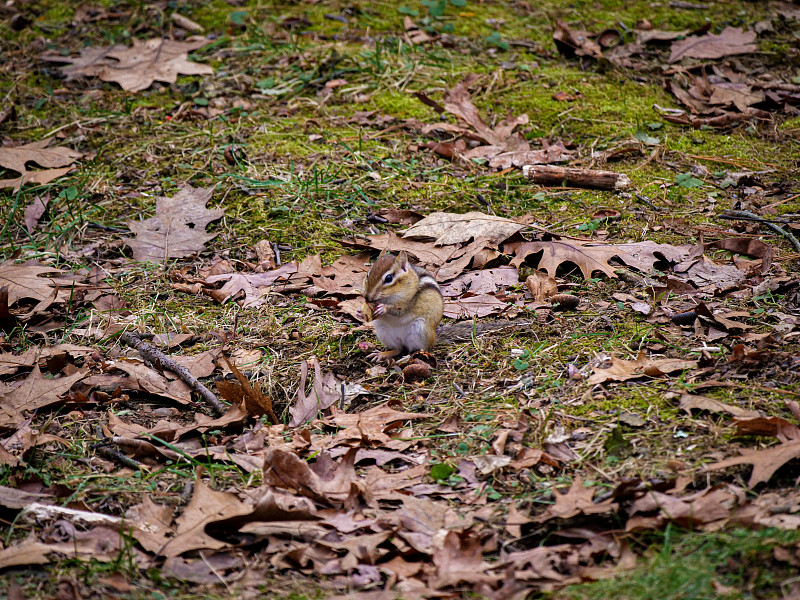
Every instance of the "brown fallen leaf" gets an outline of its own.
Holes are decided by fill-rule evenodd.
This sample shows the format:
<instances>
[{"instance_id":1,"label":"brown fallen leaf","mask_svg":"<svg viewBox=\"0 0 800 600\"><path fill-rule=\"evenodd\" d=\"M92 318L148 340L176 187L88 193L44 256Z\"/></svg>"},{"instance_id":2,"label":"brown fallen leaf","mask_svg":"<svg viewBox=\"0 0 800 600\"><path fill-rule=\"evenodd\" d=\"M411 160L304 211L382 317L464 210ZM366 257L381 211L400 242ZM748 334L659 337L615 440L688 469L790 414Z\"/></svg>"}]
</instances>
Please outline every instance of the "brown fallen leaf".
<instances>
[{"instance_id":1,"label":"brown fallen leaf","mask_svg":"<svg viewBox=\"0 0 800 600\"><path fill-rule=\"evenodd\" d=\"M214 490L204 483L198 475L195 481L194 493L189 504L180 516L176 519L177 531L175 537L169 539L159 552L160 556L169 557L174 557L191 550L217 550L227 547L227 543L213 537L206 533L206 525L212 522L244 515L252 512L252 507L242 503L233 493L219 492Z\"/></svg>"},{"instance_id":2,"label":"brown fallen leaf","mask_svg":"<svg viewBox=\"0 0 800 600\"><path fill-rule=\"evenodd\" d=\"M50 198L50 194L47 193L41 196L36 196L31 203L31 204L26 207L24 214L24 220L26 228L29 234L32 234L36 228L40 219L46 211Z\"/></svg>"},{"instance_id":3,"label":"brown fallen leaf","mask_svg":"<svg viewBox=\"0 0 800 600\"><path fill-rule=\"evenodd\" d=\"M512 164L520 166L528 160L539 163L548 161L561 162L570 154L562 145L556 152L548 152L548 147L541 151L532 151L529 143L517 128L528 123L528 117L525 113L517 117L509 116L493 128L486 123L471 100L468 88L478 76L470 75L448 92L444 100L443 109L470 127L443 122L430 124L422 127L422 132L426 134L437 131L461 135L466 138L483 143L477 147L467 149L457 144L445 149L445 143L437 142L432 147L440 154L470 161L474 159L488 159L491 168L506 168ZM534 156L528 156L532 153L539 153ZM426 105L431 103L423 100ZM462 144L463 140L456 140Z\"/></svg>"},{"instance_id":4,"label":"brown fallen leaf","mask_svg":"<svg viewBox=\"0 0 800 600\"><path fill-rule=\"evenodd\" d=\"M592 500L596 489L584 485L580 476L576 476L569 490L563 494L554 488L555 503L547 508L544 513L535 518L535 522L542 523L555 518L566 519L580 514L587 515L602 514L618 510L618 504L611 499L596 503Z\"/></svg>"},{"instance_id":5,"label":"brown fallen leaf","mask_svg":"<svg viewBox=\"0 0 800 600\"><path fill-rule=\"evenodd\" d=\"M23 382L17 387L0 395L0 429L14 428L20 425L23 420L23 411L30 412L63 402L62 397L74 384L87 376L88 370L81 370L69 376L54 378L46 378L41 372L37 363L33 370Z\"/></svg>"},{"instance_id":6,"label":"brown fallen leaf","mask_svg":"<svg viewBox=\"0 0 800 600\"><path fill-rule=\"evenodd\" d=\"M572 263L579 267L585 278L590 278L593 272L600 271L610 277L616 278L615 269L607 262L614 257L628 265L649 273L653 272L654 265L663 257L672 262L684 261L689 255L691 246L676 246L646 242L615 245L598 243L585 240L563 239L549 241L515 242L503 244L504 253L515 255L510 264L517 267L523 263L529 255L543 252L537 268L545 270L551 277L555 277L559 266L567 262Z\"/></svg>"},{"instance_id":7,"label":"brown fallen leaf","mask_svg":"<svg viewBox=\"0 0 800 600\"><path fill-rule=\"evenodd\" d=\"M680 394L680 408L689 413L694 409L699 410L705 410L711 412L725 413L737 417L755 417L759 416L758 411L749 410L736 406L725 403L710 397L690 394Z\"/></svg>"},{"instance_id":8,"label":"brown fallen leaf","mask_svg":"<svg viewBox=\"0 0 800 600\"><path fill-rule=\"evenodd\" d=\"M54 292L54 282L50 279L39 276L46 275L63 274L61 270L41 264L35 261L29 261L17 264L11 259L0 264L0 287L7 288L8 298L8 305L13 306L19 299L32 299L42 303L55 299Z\"/></svg>"},{"instance_id":9,"label":"brown fallen leaf","mask_svg":"<svg viewBox=\"0 0 800 600\"><path fill-rule=\"evenodd\" d=\"M710 487L685 497L677 497L673 495L653 490L649 491L635 501L630 511L631 517L626 525L626 530L631 531L637 529L637 524L642 522L636 516L642 513L656 513L656 521L653 525L658 526L663 522L672 522L689 529L715 522L723 521L729 518L740 502L744 500L745 496L740 488L731 488L719 487Z\"/></svg>"},{"instance_id":10,"label":"brown fallen leaf","mask_svg":"<svg viewBox=\"0 0 800 600\"><path fill-rule=\"evenodd\" d=\"M185 42L154 38L144 42L132 37L132 48L119 44L112 47L106 46L90 46L83 48L78 58L65 57L55 53L43 55L43 59L51 62L68 63L62 70L67 77L68 81L80 76L98 77L103 81L118 83L124 90L135 92L141 91L149 87L156 81L175 83L178 75L212 75L214 71L210 66L188 61L188 53L209 44L209 39L194 37Z\"/></svg>"},{"instance_id":11,"label":"brown fallen leaf","mask_svg":"<svg viewBox=\"0 0 800 600\"><path fill-rule=\"evenodd\" d=\"M780 442L786 442L800 440L800 429L796 425L785 419L776 416L766 417L758 415L751 417L743 415L737 417L736 421L737 435L755 435L776 437Z\"/></svg>"},{"instance_id":12,"label":"brown fallen leaf","mask_svg":"<svg viewBox=\"0 0 800 600\"><path fill-rule=\"evenodd\" d=\"M450 531L446 533L439 547L433 552L432 561L437 568L432 577L430 583L431 588L436 589L453 586L462 582L476 583L496 581L498 576L487 573L493 565L483 560L483 545L480 537L477 533L469 531L461 532Z\"/></svg>"},{"instance_id":13,"label":"brown fallen leaf","mask_svg":"<svg viewBox=\"0 0 800 600\"><path fill-rule=\"evenodd\" d=\"M330 293L341 295L361 295L363 283L370 268L370 257L367 251L354 256L344 255L338 258L333 264L322 267L321 276L312 278L314 285Z\"/></svg>"},{"instance_id":14,"label":"brown fallen leaf","mask_svg":"<svg viewBox=\"0 0 800 600\"><path fill-rule=\"evenodd\" d=\"M298 389L296 403L288 410L292 416L289 426L295 427L315 419L320 413L328 408L341 398L341 394L338 383L332 373L327 373L323 376L319 362L316 358L312 359L315 372L315 376L310 394L306 395L306 381L308 373L308 360L303 360L301 364L300 384Z\"/></svg>"},{"instance_id":15,"label":"brown fallen leaf","mask_svg":"<svg viewBox=\"0 0 800 600\"><path fill-rule=\"evenodd\" d=\"M517 269L505 266L492 269L484 269L477 271L471 271L464 273L446 284L440 285L442 293L445 298L456 298L467 292L475 295L488 294L494 294L519 283L519 275Z\"/></svg>"},{"instance_id":16,"label":"brown fallen leaf","mask_svg":"<svg viewBox=\"0 0 800 600\"><path fill-rule=\"evenodd\" d=\"M670 56L668 60L670 64L677 62L684 58L714 59L741 54L749 54L757 52L757 46L755 42L757 36L755 32L732 27L727 27L718 35L710 33L700 36L691 36L672 43Z\"/></svg>"},{"instance_id":17,"label":"brown fallen leaf","mask_svg":"<svg viewBox=\"0 0 800 600\"><path fill-rule=\"evenodd\" d=\"M740 456L727 459L707 466L706 470L711 471L723 469L733 466L744 464L751 464L753 468L748 484L748 488L753 488L760 483L767 482L778 469L791 460L800 457L800 440L794 440L773 446L763 450L747 449L742 449Z\"/></svg>"},{"instance_id":18,"label":"brown fallen leaf","mask_svg":"<svg viewBox=\"0 0 800 600\"><path fill-rule=\"evenodd\" d=\"M380 208L375 213L376 216L386 220L388 223L404 225L413 225L425 217L421 214L412 210L389 208Z\"/></svg>"},{"instance_id":19,"label":"brown fallen leaf","mask_svg":"<svg viewBox=\"0 0 800 600\"><path fill-rule=\"evenodd\" d=\"M559 293L555 279L542 271L537 271L533 274L528 276L525 281L526 287L534 297L534 301L538 303L543 303L549 298Z\"/></svg>"},{"instance_id":20,"label":"brown fallen leaf","mask_svg":"<svg viewBox=\"0 0 800 600\"><path fill-rule=\"evenodd\" d=\"M634 361L621 360L614 357L607 357L600 366L594 368L594 374L586 381L590 386L611 381L625 381L646 376L653 377L662 376L677 371L682 371L697 367L698 362L694 360L668 359L649 359L642 351ZM606 368L601 368L606 365Z\"/></svg>"},{"instance_id":21,"label":"brown fallen leaf","mask_svg":"<svg viewBox=\"0 0 800 600\"><path fill-rule=\"evenodd\" d=\"M338 505L349 496L352 486L360 480L354 469L356 449L350 449L340 463L336 463L325 453L320 454L313 466L293 453L269 448L265 452L264 482L272 486L290 491L328 505L332 503ZM421 465L424 471L425 466Z\"/></svg>"},{"instance_id":22,"label":"brown fallen leaf","mask_svg":"<svg viewBox=\"0 0 800 600\"><path fill-rule=\"evenodd\" d=\"M173 508L169 506L156 504L148 495L144 495L140 504L130 507L125 514L126 521L133 526L130 533L141 545L144 549L158 555L169 540L175 531L171 524L172 522Z\"/></svg>"},{"instance_id":23,"label":"brown fallen leaf","mask_svg":"<svg viewBox=\"0 0 800 600\"><path fill-rule=\"evenodd\" d=\"M206 228L209 223L224 216L224 209L208 210L205 205L211 198L214 188L203 189L186 186L172 197L157 197L156 202L156 216L143 221L128 221L128 227L136 235L135 239L123 238L123 242L133 250L135 260L163 263L170 258L184 258L202 251L205 243L216 237L217 233L206 233Z\"/></svg>"},{"instance_id":24,"label":"brown fallen leaf","mask_svg":"<svg viewBox=\"0 0 800 600\"><path fill-rule=\"evenodd\" d=\"M167 559L162 567L162 576L178 579L182 581L207 585L231 582L241 577L240 571L245 566L244 559L229 552L221 552L219 553L203 553L202 558L195 558L171 557Z\"/></svg>"},{"instance_id":25,"label":"brown fallen leaf","mask_svg":"<svg viewBox=\"0 0 800 600\"><path fill-rule=\"evenodd\" d=\"M494 295L490 294L472 294L468 292L457 299L446 299L444 306L443 313L445 317L453 319L470 319L476 317L481 318L493 315L503 314L513 306Z\"/></svg>"},{"instance_id":26,"label":"brown fallen leaf","mask_svg":"<svg viewBox=\"0 0 800 600\"><path fill-rule=\"evenodd\" d=\"M435 212L430 214L403 232L403 239L424 240L434 240L436 246L460 244L483 238L489 243L497 245L501 243L524 228L525 226L505 218L478 212L470 212L463 214Z\"/></svg>"},{"instance_id":27,"label":"brown fallen leaf","mask_svg":"<svg viewBox=\"0 0 800 600\"><path fill-rule=\"evenodd\" d=\"M433 40L434 38L421 29L412 20L409 16L405 16L404 21L404 28L406 35L406 37L411 44L420 45L424 44Z\"/></svg>"},{"instance_id":28,"label":"brown fallen leaf","mask_svg":"<svg viewBox=\"0 0 800 600\"><path fill-rule=\"evenodd\" d=\"M573 30L563 20L557 20L553 34L553 40L557 48L561 54L569 58L576 56L587 56L596 59L602 58L602 48L597 42L593 41L589 32Z\"/></svg>"},{"instance_id":29,"label":"brown fallen leaf","mask_svg":"<svg viewBox=\"0 0 800 600\"><path fill-rule=\"evenodd\" d=\"M65 174L71 170L74 162L84 155L79 152L62 146L48 147L54 138L47 139L29 143L21 146L12 147L6 146L0 147L0 167L20 173L18 178L0 180L0 189L9 187L16 191L25 183L45 184ZM34 163L47 169L40 171L29 171L26 167L26 163Z\"/></svg>"},{"instance_id":30,"label":"brown fallen leaf","mask_svg":"<svg viewBox=\"0 0 800 600\"><path fill-rule=\"evenodd\" d=\"M236 382L225 380L217 381L217 388L223 397L241 410L242 404L246 410L242 412L256 416L266 415L274 425L280 422L274 412L271 398L262 392L259 386L252 385L236 366L223 355L224 361L236 378Z\"/></svg>"}]
</instances>

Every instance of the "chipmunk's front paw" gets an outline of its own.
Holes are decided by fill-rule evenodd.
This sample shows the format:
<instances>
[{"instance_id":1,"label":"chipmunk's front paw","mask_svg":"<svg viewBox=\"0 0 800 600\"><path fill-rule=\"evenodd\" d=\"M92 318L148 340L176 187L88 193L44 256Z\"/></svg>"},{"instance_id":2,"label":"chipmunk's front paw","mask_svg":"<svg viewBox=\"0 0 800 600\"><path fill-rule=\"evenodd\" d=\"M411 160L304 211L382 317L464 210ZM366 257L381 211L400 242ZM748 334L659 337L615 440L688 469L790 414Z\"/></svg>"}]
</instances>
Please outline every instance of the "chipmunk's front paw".
<instances>
[{"instance_id":1,"label":"chipmunk's front paw","mask_svg":"<svg viewBox=\"0 0 800 600\"><path fill-rule=\"evenodd\" d=\"M380 303L375 305L375 307L373 311L373 317L378 317L386 314L386 307L384 304Z\"/></svg>"},{"instance_id":2,"label":"chipmunk's front paw","mask_svg":"<svg viewBox=\"0 0 800 600\"><path fill-rule=\"evenodd\" d=\"M390 350L381 352L376 351L371 353L367 356L367 359L373 362L378 363L388 363L393 359L400 354L400 350Z\"/></svg>"}]
</instances>

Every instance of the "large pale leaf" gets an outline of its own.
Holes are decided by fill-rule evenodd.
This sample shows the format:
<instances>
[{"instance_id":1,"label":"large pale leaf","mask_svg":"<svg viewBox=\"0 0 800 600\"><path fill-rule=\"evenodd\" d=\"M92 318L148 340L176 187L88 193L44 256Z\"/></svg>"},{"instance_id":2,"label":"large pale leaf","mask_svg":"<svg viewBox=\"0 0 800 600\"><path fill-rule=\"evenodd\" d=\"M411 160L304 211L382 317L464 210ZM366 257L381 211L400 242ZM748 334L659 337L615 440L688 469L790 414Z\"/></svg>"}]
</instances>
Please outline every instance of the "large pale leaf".
<instances>
[{"instance_id":1,"label":"large pale leaf","mask_svg":"<svg viewBox=\"0 0 800 600\"><path fill-rule=\"evenodd\" d=\"M159 197L156 201L156 216L144 221L129 221L128 225L131 231L137 235L135 239L127 238L123 240L133 251L135 260L163 263L170 258L181 258L190 256L201 251L205 243L216 237L217 233L207 233L206 228L209 223L222 217L224 213L223 209L211 210L205 208L212 195L213 188L202 189L186 186L173 197Z\"/></svg>"}]
</instances>

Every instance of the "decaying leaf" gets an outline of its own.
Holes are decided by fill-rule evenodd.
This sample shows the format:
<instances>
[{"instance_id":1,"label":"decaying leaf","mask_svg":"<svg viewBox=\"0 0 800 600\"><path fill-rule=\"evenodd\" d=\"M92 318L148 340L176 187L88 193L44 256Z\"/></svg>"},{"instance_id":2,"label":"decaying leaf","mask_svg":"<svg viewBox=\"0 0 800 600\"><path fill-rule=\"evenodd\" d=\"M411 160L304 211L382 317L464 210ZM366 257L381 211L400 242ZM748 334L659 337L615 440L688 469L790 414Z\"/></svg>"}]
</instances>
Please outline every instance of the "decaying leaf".
<instances>
[{"instance_id":1,"label":"decaying leaf","mask_svg":"<svg viewBox=\"0 0 800 600\"><path fill-rule=\"evenodd\" d=\"M209 223L222 217L224 213L223 209L212 210L206 209L206 204L211 198L214 188L203 189L186 186L172 197L157 197L156 202L156 216L143 221L128 221L129 228L137 237L133 239L124 237L125 244L132 248L135 260L163 263L170 258L183 258L202 251L205 243L216 237L217 233L207 233L206 228Z\"/></svg>"},{"instance_id":2,"label":"decaying leaf","mask_svg":"<svg viewBox=\"0 0 800 600\"><path fill-rule=\"evenodd\" d=\"M554 295L558 294L558 288L555 279L543 271L537 271L533 274L528 276L525 281L525 286L531 293L537 303L542 303Z\"/></svg>"},{"instance_id":3,"label":"decaying leaf","mask_svg":"<svg viewBox=\"0 0 800 600\"><path fill-rule=\"evenodd\" d=\"M26 228L29 234L32 234L36 228L40 219L46 211L50 198L50 194L45 194L41 196L36 196L32 202L26 208L24 214L24 220Z\"/></svg>"},{"instance_id":4,"label":"decaying leaf","mask_svg":"<svg viewBox=\"0 0 800 600\"><path fill-rule=\"evenodd\" d=\"M592 273L599 271L612 278L616 278L615 269L607 262L615 257L627 265L649 273L653 271L654 265L660 260L665 259L671 262L677 262L685 260L689 257L692 250L692 246L675 246L650 242L644 242L612 245L593 242L586 240L563 239L547 241L515 242L504 244L503 248L506 253L515 255L511 264L517 267L523 263L528 256L542 252L542 256L537 267L546 271L551 277L555 277L559 266L564 263L572 263L579 267L585 278L590 278Z\"/></svg>"},{"instance_id":5,"label":"decaying leaf","mask_svg":"<svg viewBox=\"0 0 800 600\"><path fill-rule=\"evenodd\" d=\"M544 522L556 518L566 519L581 514L587 515L608 513L616 510L618 505L611 499L596 503L593 500L595 488L584 485L580 476L576 476L568 492L562 493L554 488L555 503L551 506L541 515L534 520L538 522Z\"/></svg>"},{"instance_id":6,"label":"decaying leaf","mask_svg":"<svg viewBox=\"0 0 800 600\"><path fill-rule=\"evenodd\" d=\"M313 360L315 377L310 394L306 395L306 381L308 373L308 361L302 360L301 367L300 384L298 389L296 403L290 410L292 417L289 425L294 427L310 421L317 417L319 413L333 405L341 396L338 383L332 373L327 373L323 376L319 360Z\"/></svg>"},{"instance_id":7,"label":"decaying leaf","mask_svg":"<svg viewBox=\"0 0 800 600\"><path fill-rule=\"evenodd\" d=\"M195 37L185 42L156 38L144 42L132 37L132 48L119 44L112 47L106 46L88 46L81 51L80 57L74 58L64 57L58 54L48 54L43 56L44 60L69 64L62 69L68 80L81 76L98 77L103 81L119 83L123 90L135 92L141 91L149 87L156 81L175 83L178 75L213 75L213 67L188 61L188 53L209 44L209 40Z\"/></svg>"},{"instance_id":8,"label":"decaying leaf","mask_svg":"<svg viewBox=\"0 0 800 600\"><path fill-rule=\"evenodd\" d=\"M625 381L642 377L658 377L678 371L682 371L697 367L698 363L694 360L668 359L651 359L641 352L635 360L631 361L622 360L615 357L606 357L599 367L594 368L594 374L587 380L588 384L593 385L610 381Z\"/></svg>"},{"instance_id":9,"label":"decaying leaf","mask_svg":"<svg viewBox=\"0 0 800 600\"><path fill-rule=\"evenodd\" d=\"M472 240L485 239L487 243L499 244L524 228L524 226L509 219L478 212L460 213L430 213L425 218L408 228L403 234L403 239L422 240L435 240L435 245L450 245L466 243Z\"/></svg>"},{"instance_id":10,"label":"decaying leaf","mask_svg":"<svg viewBox=\"0 0 800 600\"><path fill-rule=\"evenodd\" d=\"M484 144L473 148L455 147L448 150L436 150L440 154L454 158L470 159L489 159L489 165L493 168L505 168L527 164L543 164L551 162L563 162L572 155L563 145L555 144L543 150L532 151L529 143L517 128L528 123L528 117L525 113L516 117L509 116L493 128L486 123L473 103L468 88L477 76L469 76L446 94L443 106L443 110L453 115L470 127L443 122L426 125L422 130L425 134L438 131L460 134L467 138L479 141Z\"/></svg>"},{"instance_id":11,"label":"decaying leaf","mask_svg":"<svg viewBox=\"0 0 800 600\"><path fill-rule=\"evenodd\" d=\"M800 440L794 440L773 446L763 450L749 449L742 449L740 456L727 459L708 466L707 471L718 470L742 464L751 464L753 468L747 487L753 488L760 483L768 481L777 470L792 459L800 458Z\"/></svg>"},{"instance_id":12,"label":"decaying leaf","mask_svg":"<svg viewBox=\"0 0 800 600\"><path fill-rule=\"evenodd\" d=\"M54 378L45 378L36 363L33 370L19 387L15 388L0 395L0 428L12 428L17 426L23 421L23 413L33 411L62 402L62 397L74 384L87 376L87 370L79 371L69 376Z\"/></svg>"},{"instance_id":13,"label":"decaying leaf","mask_svg":"<svg viewBox=\"0 0 800 600\"><path fill-rule=\"evenodd\" d=\"M84 155L80 152L61 146L48 147L54 138L48 138L43 140L14 147L6 146L0 147L0 167L20 173L18 178L0 180L0 188L12 188L15 192L25 183L45 184L65 174L71 170L74 162ZM38 171L29 171L26 166L29 163L34 163L46 169Z\"/></svg>"},{"instance_id":14,"label":"decaying leaf","mask_svg":"<svg viewBox=\"0 0 800 600\"><path fill-rule=\"evenodd\" d=\"M756 33L733 27L727 27L718 35L707 33L701 36L691 36L672 43L671 52L668 62L673 63L677 62L684 58L715 59L733 55L753 53L757 51L756 38Z\"/></svg>"}]
</instances>

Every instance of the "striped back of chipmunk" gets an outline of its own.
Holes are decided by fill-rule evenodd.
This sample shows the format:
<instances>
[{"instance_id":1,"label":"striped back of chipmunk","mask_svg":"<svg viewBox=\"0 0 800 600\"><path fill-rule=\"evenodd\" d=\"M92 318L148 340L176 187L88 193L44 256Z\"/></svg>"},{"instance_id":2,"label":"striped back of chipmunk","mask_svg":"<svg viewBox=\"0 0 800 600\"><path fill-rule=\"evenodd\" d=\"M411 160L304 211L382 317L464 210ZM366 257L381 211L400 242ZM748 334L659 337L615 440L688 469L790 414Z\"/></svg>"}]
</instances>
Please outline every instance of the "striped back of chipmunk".
<instances>
[{"instance_id":1,"label":"striped back of chipmunk","mask_svg":"<svg viewBox=\"0 0 800 600\"><path fill-rule=\"evenodd\" d=\"M437 290L441 295L441 290L439 284L429 272L422 268L412 264L412 268L419 278L419 290L430 288Z\"/></svg>"}]
</instances>

